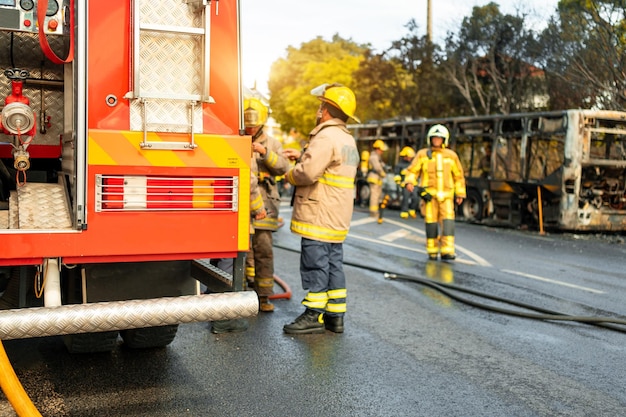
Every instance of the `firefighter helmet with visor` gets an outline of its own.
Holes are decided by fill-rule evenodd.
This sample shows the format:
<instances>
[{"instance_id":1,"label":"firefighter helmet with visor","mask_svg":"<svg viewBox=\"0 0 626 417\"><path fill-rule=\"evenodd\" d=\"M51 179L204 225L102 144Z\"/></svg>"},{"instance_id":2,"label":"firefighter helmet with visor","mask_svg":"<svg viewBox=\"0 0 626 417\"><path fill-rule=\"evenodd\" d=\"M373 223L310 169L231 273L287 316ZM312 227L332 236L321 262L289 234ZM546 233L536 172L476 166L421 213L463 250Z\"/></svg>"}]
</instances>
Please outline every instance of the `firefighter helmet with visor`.
<instances>
[{"instance_id":1,"label":"firefighter helmet with visor","mask_svg":"<svg viewBox=\"0 0 626 417\"><path fill-rule=\"evenodd\" d=\"M449 130L445 126L440 124L436 124L431 127L427 133L427 137L428 143L432 145L431 137L439 137L443 139L443 146L447 148L449 137Z\"/></svg>"},{"instance_id":2,"label":"firefighter helmet with visor","mask_svg":"<svg viewBox=\"0 0 626 417\"><path fill-rule=\"evenodd\" d=\"M311 94L315 96L320 100L329 104L339 109L346 115L354 120L358 123L361 121L354 115L356 108L356 99L353 91L349 88L338 83L330 84L326 83L312 89Z\"/></svg>"},{"instance_id":3,"label":"firefighter helmet with visor","mask_svg":"<svg viewBox=\"0 0 626 417\"><path fill-rule=\"evenodd\" d=\"M244 100L244 126L247 128L255 127L264 125L267 121L269 112L268 107L263 104L258 98L252 97Z\"/></svg>"}]
</instances>

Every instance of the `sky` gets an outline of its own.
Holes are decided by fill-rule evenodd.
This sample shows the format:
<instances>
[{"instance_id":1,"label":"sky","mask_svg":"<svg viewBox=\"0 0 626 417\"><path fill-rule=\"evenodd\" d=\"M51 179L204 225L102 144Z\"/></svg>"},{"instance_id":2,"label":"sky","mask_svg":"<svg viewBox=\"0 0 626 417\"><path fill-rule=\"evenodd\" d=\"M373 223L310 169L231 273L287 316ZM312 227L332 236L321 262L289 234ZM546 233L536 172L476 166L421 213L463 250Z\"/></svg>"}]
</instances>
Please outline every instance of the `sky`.
<instances>
[{"instance_id":1,"label":"sky","mask_svg":"<svg viewBox=\"0 0 626 417\"><path fill-rule=\"evenodd\" d=\"M420 35L425 35L427 24L427 0L318 0L314 1L294 0L240 0L242 49L242 70L244 86L268 94L267 85L271 64L278 59L286 57L287 46L297 47L319 36L328 41L336 34L360 44L370 43L374 50L381 52L391 46L392 41L398 40L408 33L406 23L413 18L417 23ZM433 40L438 43L444 39L447 31L457 32L464 17L471 15L472 7L488 5L489 0L431 0ZM502 13L514 14L518 8L527 12L534 28L541 29L556 9L559 0L492 0L499 5Z\"/></svg>"}]
</instances>

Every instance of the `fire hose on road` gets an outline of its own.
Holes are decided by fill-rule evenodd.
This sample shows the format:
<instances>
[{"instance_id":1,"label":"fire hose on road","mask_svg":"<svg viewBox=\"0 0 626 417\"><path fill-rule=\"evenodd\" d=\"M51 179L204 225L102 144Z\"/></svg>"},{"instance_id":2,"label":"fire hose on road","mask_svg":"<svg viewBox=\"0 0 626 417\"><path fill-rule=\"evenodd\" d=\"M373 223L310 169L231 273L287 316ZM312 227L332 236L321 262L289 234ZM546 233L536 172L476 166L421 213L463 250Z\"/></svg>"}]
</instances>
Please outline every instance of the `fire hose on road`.
<instances>
[{"instance_id":1,"label":"fire hose on road","mask_svg":"<svg viewBox=\"0 0 626 417\"><path fill-rule=\"evenodd\" d=\"M477 308L508 315L538 320L578 322L606 328L620 332L626 333L626 328L620 326L626 326L626 318L610 317L576 316L570 315L493 295L452 284L439 282L431 279L418 277L405 274L397 273L374 267L344 261L344 265L379 273L383 274L386 279L411 281L426 286L430 287L455 300ZM532 311L528 312L503 308L479 302L460 296L458 292L465 293ZM276 248L298 253L301 251L284 246L274 245Z\"/></svg>"}]
</instances>

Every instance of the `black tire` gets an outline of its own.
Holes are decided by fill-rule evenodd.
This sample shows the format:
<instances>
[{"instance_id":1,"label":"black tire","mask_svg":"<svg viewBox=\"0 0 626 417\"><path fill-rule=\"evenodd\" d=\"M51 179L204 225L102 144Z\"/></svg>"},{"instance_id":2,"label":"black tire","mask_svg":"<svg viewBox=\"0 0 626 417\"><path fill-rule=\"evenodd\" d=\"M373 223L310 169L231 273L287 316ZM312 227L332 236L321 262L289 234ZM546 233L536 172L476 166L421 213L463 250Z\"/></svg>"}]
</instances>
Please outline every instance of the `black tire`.
<instances>
[{"instance_id":1,"label":"black tire","mask_svg":"<svg viewBox=\"0 0 626 417\"><path fill-rule=\"evenodd\" d=\"M473 189L468 189L467 196L463 202L461 208L461 212L463 216L466 221L479 221L483 219L483 215L484 203L481 194L477 190Z\"/></svg>"},{"instance_id":2,"label":"black tire","mask_svg":"<svg viewBox=\"0 0 626 417\"><path fill-rule=\"evenodd\" d=\"M105 332L73 334L63 336L63 341L69 353L88 353L111 352L117 345L119 335L119 331L109 331ZM63 297L66 304L80 304L82 301L81 282L80 268L73 269L62 269L62 285Z\"/></svg>"},{"instance_id":3,"label":"black tire","mask_svg":"<svg viewBox=\"0 0 626 417\"><path fill-rule=\"evenodd\" d=\"M118 331L109 331L109 332L75 334L73 334L64 336L63 340L66 347L70 353L88 353L111 352L117 345L118 335Z\"/></svg>"},{"instance_id":4,"label":"black tire","mask_svg":"<svg viewBox=\"0 0 626 417\"><path fill-rule=\"evenodd\" d=\"M126 346L132 349L142 349L164 347L170 344L174 339L177 333L178 325L170 325L164 326L124 330L120 332L122 338Z\"/></svg>"}]
</instances>

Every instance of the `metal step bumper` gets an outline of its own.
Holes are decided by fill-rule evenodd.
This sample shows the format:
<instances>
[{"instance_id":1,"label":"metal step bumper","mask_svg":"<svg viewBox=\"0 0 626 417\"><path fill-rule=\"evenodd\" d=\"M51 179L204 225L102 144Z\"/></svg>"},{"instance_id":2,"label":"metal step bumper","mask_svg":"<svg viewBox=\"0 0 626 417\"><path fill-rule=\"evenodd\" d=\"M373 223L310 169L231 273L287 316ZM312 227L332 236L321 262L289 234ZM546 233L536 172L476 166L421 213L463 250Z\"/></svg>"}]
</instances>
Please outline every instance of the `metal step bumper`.
<instances>
[{"instance_id":1,"label":"metal step bumper","mask_svg":"<svg viewBox=\"0 0 626 417\"><path fill-rule=\"evenodd\" d=\"M195 322L212 321L250 317L258 313L258 299L255 292L247 291L151 299L64 305L56 307L41 307L0 311L0 340L16 339L82 333L89 333L161 326Z\"/></svg>"}]
</instances>

